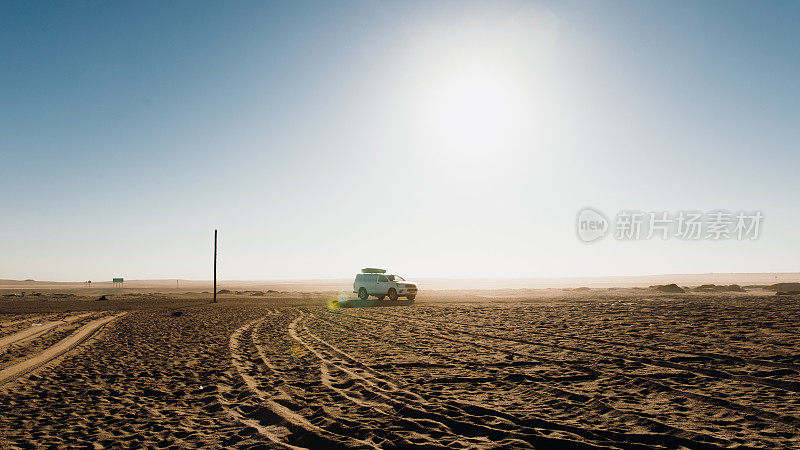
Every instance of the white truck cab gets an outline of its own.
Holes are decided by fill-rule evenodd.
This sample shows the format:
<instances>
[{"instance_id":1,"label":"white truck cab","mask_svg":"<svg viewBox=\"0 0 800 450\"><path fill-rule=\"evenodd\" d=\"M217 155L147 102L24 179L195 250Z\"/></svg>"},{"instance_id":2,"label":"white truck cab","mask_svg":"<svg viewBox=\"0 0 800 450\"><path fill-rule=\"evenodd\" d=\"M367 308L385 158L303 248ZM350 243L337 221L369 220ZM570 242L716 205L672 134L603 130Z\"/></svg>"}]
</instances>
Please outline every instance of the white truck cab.
<instances>
[{"instance_id":1,"label":"white truck cab","mask_svg":"<svg viewBox=\"0 0 800 450\"><path fill-rule=\"evenodd\" d=\"M400 297L405 297L409 300L414 300L417 293L417 285L404 279L398 275L387 275L385 269L366 268L361 271L362 273L356 275L354 283L354 293L357 293L360 299L365 300L370 296L374 296L381 300L388 296L390 300L395 301Z\"/></svg>"}]
</instances>

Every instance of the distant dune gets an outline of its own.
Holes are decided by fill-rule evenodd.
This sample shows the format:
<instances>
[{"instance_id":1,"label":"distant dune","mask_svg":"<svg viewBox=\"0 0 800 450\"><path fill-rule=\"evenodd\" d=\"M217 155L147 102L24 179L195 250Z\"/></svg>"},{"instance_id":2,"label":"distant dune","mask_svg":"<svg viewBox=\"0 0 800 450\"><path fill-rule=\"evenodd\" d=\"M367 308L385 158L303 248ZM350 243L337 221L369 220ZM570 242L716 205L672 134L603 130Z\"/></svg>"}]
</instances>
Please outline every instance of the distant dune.
<instances>
[{"instance_id":1,"label":"distant dune","mask_svg":"<svg viewBox=\"0 0 800 450\"><path fill-rule=\"evenodd\" d=\"M772 285L778 283L800 283L800 273L707 273L705 274L669 274L641 276L539 278L421 278L412 277L423 289L438 290L529 289L566 288L588 287L593 288L630 287L646 287L654 285L676 284L680 286L699 286L708 284L725 285ZM244 290L308 291L342 291L349 292L352 288L352 279L293 280L230 280L218 281L218 289ZM124 288L143 290L180 291L211 291L212 283L208 280L187 280L162 279L158 280L125 280ZM90 286L85 282L71 282L20 280L0 280L0 289L84 289ZM91 288L112 288L112 281L92 281Z\"/></svg>"}]
</instances>

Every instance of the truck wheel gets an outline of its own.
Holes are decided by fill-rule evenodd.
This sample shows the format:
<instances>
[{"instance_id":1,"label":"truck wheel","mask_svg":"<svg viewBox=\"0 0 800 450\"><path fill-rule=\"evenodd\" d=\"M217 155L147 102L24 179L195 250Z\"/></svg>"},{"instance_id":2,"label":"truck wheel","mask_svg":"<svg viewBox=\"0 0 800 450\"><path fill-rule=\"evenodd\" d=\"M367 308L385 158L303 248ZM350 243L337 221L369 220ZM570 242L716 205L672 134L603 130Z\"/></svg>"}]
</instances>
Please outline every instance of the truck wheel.
<instances>
[{"instance_id":1,"label":"truck wheel","mask_svg":"<svg viewBox=\"0 0 800 450\"><path fill-rule=\"evenodd\" d=\"M358 295L361 300L367 300L369 295L368 294L365 288L361 287L363 288L360 288Z\"/></svg>"},{"instance_id":2,"label":"truck wheel","mask_svg":"<svg viewBox=\"0 0 800 450\"><path fill-rule=\"evenodd\" d=\"M396 301L398 300L398 296L396 290L393 288L391 288L388 292L389 299L392 301Z\"/></svg>"},{"instance_id":3,"label":"truck wheel","mask_svg":"<svg viewBox=\"0 0 800 450\"><path fill-rule=\"evenodd\" d=\"M416 295L408 295L407 298L409 301L413 301L415 299Z\"/></svg>"},{"instance_id":4,"label":"truck wheel","mask_svg":"<svg viewBox=\"0 0 800 450\"><path fill-rule=\"evenodd\" d=\"M386 296L385 295L381 295L377 297L379 301L383 301L384 300Z\"/></svg>"}]
</instances>

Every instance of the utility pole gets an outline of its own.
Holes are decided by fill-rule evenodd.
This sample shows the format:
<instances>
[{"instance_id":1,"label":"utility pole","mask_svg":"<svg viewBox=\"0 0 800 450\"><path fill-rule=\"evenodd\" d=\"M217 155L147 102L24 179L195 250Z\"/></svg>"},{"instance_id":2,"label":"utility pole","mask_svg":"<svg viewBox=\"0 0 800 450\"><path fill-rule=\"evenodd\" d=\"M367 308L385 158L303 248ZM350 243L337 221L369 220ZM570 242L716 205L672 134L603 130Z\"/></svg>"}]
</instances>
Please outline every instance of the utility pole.
<instances>
[{"instance_id":1,"label":"utility pole","mask_svg":"<svg viewBox=\"0 0 800 450\"><path fill-rule=\"evenodd\" d=\"M217 231L215 228L214 239L214 256L213 279L213 301L215 304L217 293Z\"/></svg>"}]
</instances>

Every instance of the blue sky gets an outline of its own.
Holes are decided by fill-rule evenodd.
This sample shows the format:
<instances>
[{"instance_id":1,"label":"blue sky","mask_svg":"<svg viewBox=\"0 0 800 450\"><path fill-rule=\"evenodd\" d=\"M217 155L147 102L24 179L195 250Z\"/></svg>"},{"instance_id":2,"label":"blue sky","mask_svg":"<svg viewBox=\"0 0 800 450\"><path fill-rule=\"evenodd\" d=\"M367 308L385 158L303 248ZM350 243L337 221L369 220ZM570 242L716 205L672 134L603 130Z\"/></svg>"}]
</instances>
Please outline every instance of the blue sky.
<instances>
[{"instance_id":1,"label":"blue sky","mask_svg":"<svg viewBox=\"0 0 800 450\"><path fill-rule=\"evenodd\" d=\"M345 278L363 266L382 266L413 276L583 276L671 273L796 271L800 147L800 34L796 29L800 6L790 2L19 2L0 5L0 204L6 214L0 224L0 278L70 280L126 278L209 278L212 229L220 228L221 276L228 279ZM603 211L761 210L766 218L762 236L758 241L695 242L660 241L580 243L575 236L575 213L587 204Z\"/></svg>"}]
</instances>

